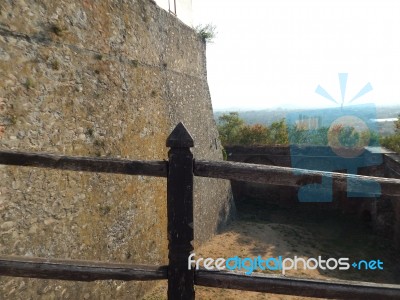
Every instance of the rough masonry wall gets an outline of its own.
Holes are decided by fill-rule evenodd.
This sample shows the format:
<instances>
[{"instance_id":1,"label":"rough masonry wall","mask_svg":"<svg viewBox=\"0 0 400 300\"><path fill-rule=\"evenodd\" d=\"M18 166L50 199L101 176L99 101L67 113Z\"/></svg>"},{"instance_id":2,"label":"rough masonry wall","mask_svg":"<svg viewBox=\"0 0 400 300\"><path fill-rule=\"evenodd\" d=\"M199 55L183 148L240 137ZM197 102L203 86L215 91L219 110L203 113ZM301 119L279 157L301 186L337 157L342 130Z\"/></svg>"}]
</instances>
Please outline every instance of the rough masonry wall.
<instances>
[{"instance_id":1,"label":"rough masonry wall","mask_svg":"<svg viewBox=\"0 0 400 300\"><path fill-rule=\"evenodd\" d=\"M152 160L167 159L166 138L177 123L182 120L195 139L194 155L199 159L221 159L222 155L212 111L206 76L205 45L193 30L148 0L81 0L15 0L0 1L0 149L46 152L69 155L112 157ZM34 168L0 166L0 255L20 255L59 258L84 259L149 264L165 264L167 260L166 210L166 180L158 178L47 170ZM125 283L116 281L80 283L2 277L0 281L0 299L137 299L152 283ZM197 244L209 239L228 219L232 207L228 181L195 178L195 236Z\"/></svg>"},{"instance_id":2,"label":"rough masonry wall","mask_svg":"<svg viewBox=\"0 0 400 300\"><path fill-rule=\"evenodd\" d=\"M395 244L399 250L400 248L400 197L395 197L391 196L393 197L388 197L384 200L388 200L394 213L393 232L395 239ZM389 154L385 155L384 159L385 169L385 177L391 178L395 178L400 179L400 154Z\"/></svg>"}]
</instances>

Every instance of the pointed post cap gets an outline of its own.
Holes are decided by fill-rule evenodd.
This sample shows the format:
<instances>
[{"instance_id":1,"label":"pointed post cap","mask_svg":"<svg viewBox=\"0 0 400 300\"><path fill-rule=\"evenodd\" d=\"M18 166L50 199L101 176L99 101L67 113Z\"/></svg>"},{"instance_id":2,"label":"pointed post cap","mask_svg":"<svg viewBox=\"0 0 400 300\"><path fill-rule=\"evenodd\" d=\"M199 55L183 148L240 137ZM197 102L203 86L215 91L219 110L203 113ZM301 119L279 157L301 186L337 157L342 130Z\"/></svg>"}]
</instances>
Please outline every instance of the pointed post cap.
<instances>
[{"instance_id":1,"label":"pointed post cap","mask_svg":"<svg viewBox=\"0 0 400 300\"><path fill-rule=\"evenodd\" d=\"M192 147L194 146L194 142L192 137L181 121L174 129L171 133L167 139L166 145L167 147L176 148L183 148Z\"/></svg>"}]
</instances>

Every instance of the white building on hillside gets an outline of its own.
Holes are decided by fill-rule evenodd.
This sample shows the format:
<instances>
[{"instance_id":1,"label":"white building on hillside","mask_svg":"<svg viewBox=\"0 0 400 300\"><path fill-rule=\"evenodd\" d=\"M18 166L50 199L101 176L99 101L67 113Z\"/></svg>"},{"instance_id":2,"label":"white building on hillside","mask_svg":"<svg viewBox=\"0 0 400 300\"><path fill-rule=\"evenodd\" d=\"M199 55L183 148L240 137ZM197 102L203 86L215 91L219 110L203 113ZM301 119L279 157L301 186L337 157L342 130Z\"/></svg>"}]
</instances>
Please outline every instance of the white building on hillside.
<instances>
[{"instance_id":1,"label":"white building on hillside","mask_svg":"<svg viewBox=\"0 0 400 300\"><path fill-rule=\"evenodd\" d=\"M174 15L187 25L189 26L193 26L192 15L192 0L155 0L156 3L162 8Z\"/></svg>"}]
</instances>

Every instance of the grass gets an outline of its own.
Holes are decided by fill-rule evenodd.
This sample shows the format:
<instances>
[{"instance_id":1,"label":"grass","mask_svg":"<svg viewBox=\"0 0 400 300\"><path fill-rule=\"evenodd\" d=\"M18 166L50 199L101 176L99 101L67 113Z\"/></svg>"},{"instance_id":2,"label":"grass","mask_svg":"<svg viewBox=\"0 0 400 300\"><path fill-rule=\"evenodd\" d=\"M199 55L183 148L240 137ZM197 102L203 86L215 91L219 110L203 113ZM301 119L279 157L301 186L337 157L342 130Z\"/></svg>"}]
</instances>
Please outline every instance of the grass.
<instances>
[{"instance_id":1,"label":"grass","mask_svg":"<svg viewBox=\"0 0 400 300\"><path fill-rule=\"evenodd\" d=\"M196 25L195 29L197 33L204 42L208 43L212 43L214 39L215 39L217 34L216 30L216 26L212 24L208 24L204 25L201 24L197 26Z\"/></svg>"}]
</instances>

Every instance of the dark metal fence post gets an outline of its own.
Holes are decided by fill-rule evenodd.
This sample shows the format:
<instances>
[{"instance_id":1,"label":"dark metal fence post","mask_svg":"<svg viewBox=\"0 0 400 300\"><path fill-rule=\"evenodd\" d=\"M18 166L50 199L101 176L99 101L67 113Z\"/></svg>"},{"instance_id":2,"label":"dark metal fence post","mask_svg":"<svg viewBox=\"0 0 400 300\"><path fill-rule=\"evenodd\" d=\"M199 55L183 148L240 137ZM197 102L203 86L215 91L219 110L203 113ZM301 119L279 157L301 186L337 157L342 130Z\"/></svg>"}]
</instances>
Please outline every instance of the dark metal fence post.
<instances>
[{"instance_id":1,"label":"dark metal fence post","mask_svg":"<svg viewBox=\"0 0 400 300\"><path fill-rule=\"evenodd\" d=\"M193 223L193 155L190 149L194 144L192 137L182 123L179 123L172 132L167 140L167 147L171 148L168 153L169 159L167 186L168 237L169 243L168 291L168 300L177 300L181 299L188 300L194 299L194 270L188 270L188 258L193 248L192 242L194 238Z\"/></svg>"}]
</instances>

